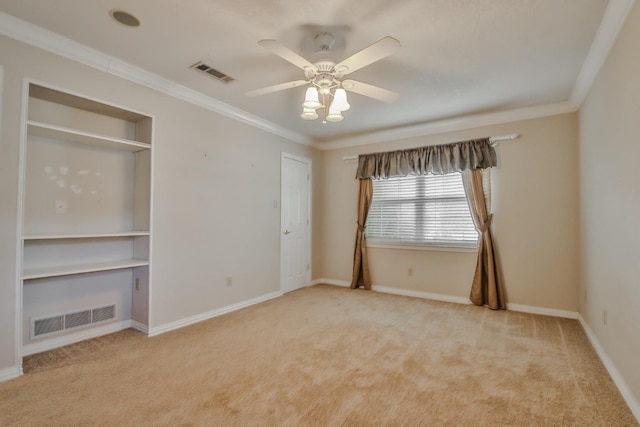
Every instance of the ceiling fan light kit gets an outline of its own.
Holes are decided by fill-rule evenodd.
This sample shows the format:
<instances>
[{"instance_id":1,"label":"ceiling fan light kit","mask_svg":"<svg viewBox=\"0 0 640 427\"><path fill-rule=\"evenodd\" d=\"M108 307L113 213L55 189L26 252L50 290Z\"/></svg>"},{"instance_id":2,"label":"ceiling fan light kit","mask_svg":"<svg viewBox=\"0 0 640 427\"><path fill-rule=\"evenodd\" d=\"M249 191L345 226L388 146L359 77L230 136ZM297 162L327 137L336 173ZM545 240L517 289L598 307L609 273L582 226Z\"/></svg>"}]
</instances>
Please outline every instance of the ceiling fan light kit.
<instances>
[{"instance_id":1,"label":"ceiling fan light kit","mask_svg":"<svg viewBox=\"0 0 640 427\"><path fill-rule=\"evenodd\" d=\"M336 110L340 112L346 111L350 109L350 105L347 100L346 90L342 88L337 88L334 93L334 98L332 103L331 108Z\"/></svg>"},{"instance_id":2,"label":"ceiling fan light kit","mask_svg":"<svg viewBox=\"0 0 640 427\"><path fill-rule=\"evenodd\" d=\"M304 101L302 105L304 109L317 109L323 106L319 101L319 97L318 90L314 87L308 87L306 91Z\"/></svg>"},{"instance_id":3,"label":"ceiling fan light kit","mask_svg":"<svg viewBox=\"0 0 640 427\"><path fill-rule=\"evenodd\" d=\"M330 122L338 122L344 119L341 112L348 110L350 106L347 101L346 97L346 93L344 89L340 88L335 89L333 93L330 91L336 86L332 83L322 85L318 88L312 86L308 88L305 95L305 99L302 105L303 109L302 118L306 120L313 120L320 116L316 113L314 118L304 112L310 109L316 110L319 109L325 109L323 123ZM329 105L329 108L325 107L327 103L326 98L333 98ZM322 94L323 103L319 103L319 94Z\"/></svg>"},{"instance_id":4,"label":"ceiling fan light kit","mask_svg":"<svg viewBox=\"0 0 640 427\"><path fill-rule=\"evenodd\" d=\"M394 38L387 36L337 64L331 61L320 61L313 64L289 49L274 40L260 40L258 44L301 69L304 73L305 80L299 80L271 86L247 92L247 96L257 96L303 85L307 85L304 100L302 104L303 110L300 117L305 120L314 120L320 117L317 110L324 109L323 122L341 122L344 118L342 112L349 110L350 106L347 99L346 90L389 103L395 102L400 97L397 93L371 85L351 80L344 80L344 76L390 55L401 48L400 42ZM328 50L333 43L329 43L334 37L327 33L321 33L315 38L322 38L323 50Z\"/></svg>"},{"instance_id":5,"label":"ceiling fan light kit","mask_svg":"<svg viewBox=\"0 0 640 427\"><path fill-rule=\"evenodd\" d=\"M314 108L303 108L303 112L302 112L300 117L304 120L314 120L318 118L319 116Z\"/></svg>"},{"instance_id":6,"label":"ceiling fan light kit","mask_svg":"<svg viewBox=\"0 0 640 427\"><path fill-rule=\"evenodd\" d=\"M322 86L318 89L313 86L306 89L305 99L302 104L303 110L301 117L305 120L314 120L318 118L317 109L326 109L326 102L322 103L319 100L319 94L322 93L323 100L327 97L333 97L327 113L325 114L324 121L333 122L338 122L344 119L341 113L348 110L351 107L347 100L346 91L341 87L336 88L333 94L330 91L332 87Z\"/></svg>"},{"instance_id":7,"label":"ceiling fan light kit","mask_svg":"<svg viewBox=\"0 0 640 427\"><path fill-rule=\"evenodd\" d=\"M342 116L341 111L336 110L331 107L330 106L328 114L326 115L325 120L328 122L339 122L343 120L345 116Z\"/></svg>"}]
</instances>

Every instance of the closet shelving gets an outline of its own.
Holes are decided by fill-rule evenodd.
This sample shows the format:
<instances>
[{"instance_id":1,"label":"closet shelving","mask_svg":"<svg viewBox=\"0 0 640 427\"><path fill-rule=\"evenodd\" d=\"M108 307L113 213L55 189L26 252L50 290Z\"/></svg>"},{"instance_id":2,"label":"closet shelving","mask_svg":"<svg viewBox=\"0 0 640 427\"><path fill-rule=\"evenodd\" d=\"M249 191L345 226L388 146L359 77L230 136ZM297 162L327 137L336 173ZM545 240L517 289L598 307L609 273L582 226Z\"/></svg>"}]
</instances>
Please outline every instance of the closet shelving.
<instances>
[{"instance_id":1,"label":"closet shelving","mask_svg":"<svg viewBox=\"0 0 640 427\"><path fill-rule=\"evenodd\" d=\"M150 116L35 83L28 83L27 107L24 122L26 136L23 151L22 220L20 280L22 303L22 354L26 355L93 336L131 326L146 329L148 325L148 311L150 252L151 155L153 120ZM94 308L105 306L111 318ZM91 318L91 312L100 314L99 322ZM85 324L76 320L87 317Z\"/></svg>"},{"instance_id":2,"label":"closet shelving","mask_svg":"<svg viewBox=\"0 0 640 427\"><path fill-rule=\"evenodd\" d=\"M37 136L85 144L89 144L116 149L125 150L134 152L151 148L150 144L142 143L121 138L110 137L97 134L36 121L29 120L27 123L29 135Z\"/></svg>"},{"instance_id":3,"label":"closet shelving","mask_svg":"<svg viewBox=\"0 0 640 427\"><path fill-rule=\"evenodd\" d=\"M125 268L137 267L149 265L148 259L143 259L132 258L128 259L76 264L71 263L58 266L27 268L23 268L22 279L27 280L68 275L120 269ZM151 235L148 231L134 231L130 232L89 234L55 234L25 235L22 237L23 243L23 254L31 244L38 245L40 241L49 242L53 241L74 240L78 241L87 240L103 240L117 238L131 238Z\"/></svg>"}]
</instances>

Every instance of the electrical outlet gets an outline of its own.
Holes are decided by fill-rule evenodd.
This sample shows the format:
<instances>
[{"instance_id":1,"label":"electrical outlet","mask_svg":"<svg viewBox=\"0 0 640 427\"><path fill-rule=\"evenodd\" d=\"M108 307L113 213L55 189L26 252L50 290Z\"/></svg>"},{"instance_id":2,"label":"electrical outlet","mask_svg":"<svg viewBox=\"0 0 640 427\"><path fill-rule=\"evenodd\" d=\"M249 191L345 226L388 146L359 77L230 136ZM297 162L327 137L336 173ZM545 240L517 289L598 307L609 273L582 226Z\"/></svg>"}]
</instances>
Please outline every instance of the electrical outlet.
<instances>
[{"instance_id":1,"label":"electrical outlet","mask_svg":"<svg viewBox=\"0 0 640 427\"><path fill-rule=\"evenodd\" d=\"M226 278L226 286L232 286L232 280L233 280L231 275L228 275Z\"/></svg>"},{"instance_id":2,"label":"electrical outlet","mask_svg":"<svg viewBox=\"0 0 640 427\"><path fill-rule=\"evenodd\" d=\"M138 278L136 278L135 281L135 291L139 291L139 283L140 279Z\"/></svg>"},{"instance_id":3,"label":"electrical outlet","mask_svg":"<svg viewBox=\"0 0 640 427\"><path fill-rule=\"evenodd\" d=\"M411 277L413 276L413 268L409 268L408 271L408 276Z\"/></svg>"}]
</instances>

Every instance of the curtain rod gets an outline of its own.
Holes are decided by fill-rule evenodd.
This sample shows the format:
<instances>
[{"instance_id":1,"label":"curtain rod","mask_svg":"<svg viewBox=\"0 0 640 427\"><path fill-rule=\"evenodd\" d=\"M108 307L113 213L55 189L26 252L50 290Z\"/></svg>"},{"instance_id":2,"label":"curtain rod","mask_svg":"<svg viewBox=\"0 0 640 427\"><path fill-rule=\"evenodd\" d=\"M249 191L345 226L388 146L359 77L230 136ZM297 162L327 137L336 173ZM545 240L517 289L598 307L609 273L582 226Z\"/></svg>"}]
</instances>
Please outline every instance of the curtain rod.
<instances>
[{"instance_id":1,"label":"curtain rod","mask_svg":"<svg viewBox=\"0 0 640 427\"><path fill-rule=\"evenodd\" d=\"M492 146L497 146L500 141L507 141L516 139L520 137L519 133L515 133L513 134L490 137L489 140ZM356 156L346 156L341 159L344 161L350 161L357 160L359 156L355 155Z\"/></svg>"},{"instance_id":2,"label":"curtain rod","mask_svg":"<svg viewBox=\"0 0 640 427\"><path fill-rule=\"evenodd\" d=\"M514 133L514 134L491 137L490 136L489 140L492 146L494 146L498 145L498 142L501 141L513 140L518 138L521 136L517 133Z\"/></svg>"}]
</instances>

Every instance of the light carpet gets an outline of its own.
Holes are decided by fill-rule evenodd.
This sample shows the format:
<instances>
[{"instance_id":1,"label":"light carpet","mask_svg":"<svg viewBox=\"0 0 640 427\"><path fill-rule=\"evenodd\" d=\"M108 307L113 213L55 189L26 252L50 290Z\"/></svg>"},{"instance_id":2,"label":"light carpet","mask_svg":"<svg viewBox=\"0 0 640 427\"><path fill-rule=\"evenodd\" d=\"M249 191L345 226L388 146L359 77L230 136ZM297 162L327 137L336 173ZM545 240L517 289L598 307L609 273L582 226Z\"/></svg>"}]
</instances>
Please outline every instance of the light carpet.
<instances>
[{"instance_id":1,"label":"light carpet","mask_svg":"<svg viewBox=\"0 0 640 427\"><path fill-rule=\"evenodd\" d=\"M379 426L634 426L638 425L578 323L574 320L432 301L319 285L159 336L149 338L129 330L26 358L26 376L0 384L0 426L141 426L145 425L188 426Z\"/></svg>"}]
</instances>

